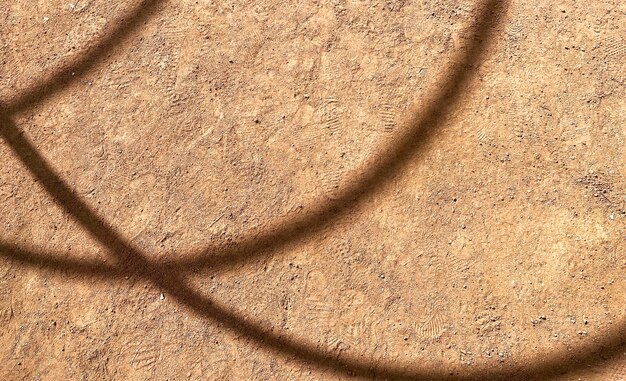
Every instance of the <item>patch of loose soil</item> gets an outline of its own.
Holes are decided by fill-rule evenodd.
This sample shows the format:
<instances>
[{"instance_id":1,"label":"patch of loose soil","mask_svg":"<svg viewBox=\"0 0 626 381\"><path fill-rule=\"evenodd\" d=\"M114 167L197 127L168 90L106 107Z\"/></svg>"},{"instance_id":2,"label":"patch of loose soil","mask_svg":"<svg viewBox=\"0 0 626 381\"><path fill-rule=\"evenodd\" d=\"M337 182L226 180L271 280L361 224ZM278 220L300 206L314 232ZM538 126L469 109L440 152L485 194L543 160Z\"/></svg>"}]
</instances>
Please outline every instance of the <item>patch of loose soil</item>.
<instances>
[{"instance_id":1,"label":"patch of loose soil","mask_svg":"<svg viewBox=\"0 0 626 381\"><path fill-rule=\"evenodd\" d=\"M14 0L0 3L0 227L0 378L7 380L105 379L118 380L290 379L331 380L351 377L460 379L535 379L558 376L562 379L618 380L626 378L626 121L626 3L622 1L508 1L431 0L229 1Z\"/></svg>"}]
</instances>

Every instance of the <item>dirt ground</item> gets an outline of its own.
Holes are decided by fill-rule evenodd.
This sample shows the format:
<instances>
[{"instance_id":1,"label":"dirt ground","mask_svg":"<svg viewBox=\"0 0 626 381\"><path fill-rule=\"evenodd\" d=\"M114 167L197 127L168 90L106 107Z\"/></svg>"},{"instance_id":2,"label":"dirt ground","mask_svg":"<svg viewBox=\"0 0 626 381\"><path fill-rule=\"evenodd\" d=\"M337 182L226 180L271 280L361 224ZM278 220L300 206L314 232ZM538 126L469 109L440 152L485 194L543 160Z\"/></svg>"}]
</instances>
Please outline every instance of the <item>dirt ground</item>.
<instances>
[{"instance_id":1,"label":"dirt ground","mask_svg":"<svg viewBox=\"0 0 626 381\"><path fill-rule=\"evenodd\" d=\"M619 0L578 1L406 0L219 1L197 0L0 0L0 380L282 380L407 379L452 380L625 380L626 370L626 2Z\"/></svg>"}]
</instances>

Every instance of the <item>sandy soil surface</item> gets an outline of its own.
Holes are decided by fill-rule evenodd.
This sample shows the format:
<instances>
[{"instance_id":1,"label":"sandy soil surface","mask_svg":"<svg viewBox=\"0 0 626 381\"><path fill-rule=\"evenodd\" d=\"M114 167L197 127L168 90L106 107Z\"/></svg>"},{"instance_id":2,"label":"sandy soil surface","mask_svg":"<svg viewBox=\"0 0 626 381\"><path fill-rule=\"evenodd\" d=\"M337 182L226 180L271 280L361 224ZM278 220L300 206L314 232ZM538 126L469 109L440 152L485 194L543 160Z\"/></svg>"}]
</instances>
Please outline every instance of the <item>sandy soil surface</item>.
<instances>
[{"instance_id":1,"label":"sandy soil surface","mask_svg":"<svg viewBox=\"0 0 626 381\"><path fill-rule=\"evenodd\" d=\"M4 380L341 380L346 379L625 380L626 365L626 1L361 0L273 1L1 0L0 13L0 378Z\"/></svg>"}]
</instances>

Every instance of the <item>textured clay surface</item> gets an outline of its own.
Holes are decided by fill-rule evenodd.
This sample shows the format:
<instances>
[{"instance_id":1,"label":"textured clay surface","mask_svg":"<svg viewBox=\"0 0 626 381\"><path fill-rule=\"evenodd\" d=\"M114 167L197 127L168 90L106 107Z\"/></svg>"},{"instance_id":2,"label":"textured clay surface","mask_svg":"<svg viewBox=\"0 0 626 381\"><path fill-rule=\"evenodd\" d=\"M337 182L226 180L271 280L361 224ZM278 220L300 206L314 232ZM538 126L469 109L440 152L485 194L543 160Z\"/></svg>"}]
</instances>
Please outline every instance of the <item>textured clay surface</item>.
<instances>
[{"instance_id":1,"label":"textured clay surface","mask_svg":"<svg viewBox=\"0 0 626 381\"><path fill-rule=\"evenodd\" d=\"M0 380L196 380L491 379L625 380L626 373L626 2L618 0L579 1L406 0L213 1L207 0L0 0Z\"/></svg>"}]
</instances>

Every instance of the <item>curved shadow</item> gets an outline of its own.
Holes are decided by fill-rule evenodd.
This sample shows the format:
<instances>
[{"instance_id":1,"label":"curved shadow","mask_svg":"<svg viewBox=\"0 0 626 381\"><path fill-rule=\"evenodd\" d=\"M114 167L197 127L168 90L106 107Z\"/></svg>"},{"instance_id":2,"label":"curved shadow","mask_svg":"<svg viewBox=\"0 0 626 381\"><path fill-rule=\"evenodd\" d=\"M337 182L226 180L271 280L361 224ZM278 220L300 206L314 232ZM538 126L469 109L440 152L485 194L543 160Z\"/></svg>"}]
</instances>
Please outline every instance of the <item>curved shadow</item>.
<instances>
[{"instance_id":1,"label":"curved shadow","mask_svg":"<svg viewBox=\"0 0 626 381\"><path fill-rule=\"evenodd\" d=\"M479 63L497 25L501 21L506 10L506 2L487 0L474 25L472 43L452 60L448 78L431 96L426 106L405 126L405 130L370 164L362 175L355 179L334 199L314 206L312 211L304 213L293 219L284 221L260 234L252 235L233 245L214 245L189 254L179 253L183 258L169 260L164 264L152 263L156 267L184 270L208 267L215 269L233 267L252 259L263 256L269 251L276 251L288 243L314 234L347 212L361 205L368 196L381 191L387 179L400 171L433 137L451 109L460 98L461 90L471 78L471 74ZM52 79L32 89L9 106L0 105L0 122L3 126L0 133L20 159L36 178L41 180L45 190L97 240L118 251L124 251L125 240L113 227L105 222L88 204L81 200L39 153L32 143L22 136L22 131L9 119L10 115L50 96L70 84L60 79ZM102 57L109 47L127 37L137 24L148 17L162 0L155 0L147 4L151 7L144 11L139 6L127 19L129 23L120 31L115 31L89 54L58 73L59 78L65 77L72 71L78 73L70 79L75 80L94 66L97 59ZM97 266L96 263L67 259L67 267ZM45 263L45 255L36 255L30 250L30 260Z\"/></svg>"},{"instance_id":2,"label":"curved shadow","mask_svg":"<svg viewBox=\"0 0 626 381\"><path fill-rule=\"evenodd\" d=\"M492 37L491 33L506 11L506 2L488 0L484 8L487 12L492 12L495 17L488 18L487 13L481 14L476 21L471 45L453 60L447 81L432 94L428 103L395 139L376 156L377 161L371 161L365 172L356 178L333 199L310 206L311 211L303 213L292 219L282 221L260 233L251 235L234 244L210 246L190 253L178 253L180 259L172 259L162 266L172 269L176 268L182 270L209 267L214 270L236 266L251 259L264 256L267 251L275 251L289 243L317 233L325 226L354 208L359 207L368 196L381 191L387 179L402 169L432 139L451 108L460 98L461 90L471 78L471 73L481 60L481 54ZM145 19L161 0L148 3L152 7L144 13L137 9L128 19L132 26L128 26L122 31L115 31L86 58L78 61L57 74L62 77L73 71L78 73L72 80L93 67L97 58L101 57L107 48L128 35L141 20ZM69 84L59 80L51 80L29 91L15 102L4 108L5 114L9 115L49 96ZM29 142L15 142L11 145L25 151L17 156L35 156L36 148ZM98 216L86 203L80 202L80 216ZM73 202L72 192L69 186L64 186L59 196L67 202ZM103 219L96 218L100 223L93 224L96 230L109 236L115 228L100 226ZM55 172L48 164L45 173L34 173L38 177ZM43 158L39 157L32 165L42 168ZM114 241L123 242L123 238L117 233ZM81 68L80 62L87 62L87 66ZM13 134L20 130L16 127L12 127ZM35 95L44 90L43 94Z\"/></svg>"},{"instance_id":3,"label":"curved shadow","mask_svg":"<svg viewBox=\"0 0 626 381\"><path fill-rule=\"evenodd\" d=\"M21 112L48 98L67 87L90 71L104 58L111 54L113 49L139 29L140 24L144 23L156 14L159 5L167 0L142 0L133 10L120 19L113 22L114 26L110 28L110 32L101 37L98 44L89 48L76 60L58 69L47 79L43 79L26 90L9 104L5 105L4 112L9 115Z\"/></svg>"},{"instance_id":4,"label":"curved shadow","mask_svg":"<svg viewBox=\"0 0 626 381\"><path fill-rule=\"evenodd\" d=\"M273 332L230 311L190 287L183 273L189 267L226 267L235 265L277 249L292 241L317 232L334 219L363 202L364 198L379 189L392 174L401 170L433 136L460 96L460 90L468 83L474 68L482 61L485 48L506 8L504 3L494 0L486 0L477 19L473 42L453 64L448 81L442 86L422 113L414 119L399 141L376 162L366 174L342 193L338 198L280 227L276 230L247 240L236 247L217 253L212 252L224 248L211 248L179 261L165 264L151 262L146 255L127 242L113 227L102 220L93 209L77 196L73 192L8 116L31 105L46 96L33 93L22 97L12 106L0 110L0 134L15 154L59 205L82 225L90 235L108 249L117 262L115 267L87 261L53 259L18 247L3 243L0 248L4 257L23 261L30 265L44 266L63 271L72 271L84 275L98 274L115 276L127 272L140 276L151 281L195 313L245 335L262 346L278 353L294 356L308 363L340 373L349 372L357 376L399 379L455 380L478 379L542 379L585 367L619 354L626 341L626 325L619 324L598 342L582 346L575 352L555 352L537 359L530 365L494 369L490 367L476 368L462 374L453 374L443 369L432 370L413 364L387 364L374 366L368 361L355 356L338 356L319 349L315 345ZM67 84L63 81L53 81L48 90L57 91ZM90 68L95 64L86 60Z\"/></svg>"},{"instance_id":5,"label":"curved shadow","mask_svg":"<svg viewBox=\"0 0 626 381\"><path fill-rule=\"evenodd\" d=\"M83 276L104 276L110 278L120 278L124 276L118 267L102 262L77 260L72 258L62 258L60 253L53 254L48 252L45 256L33 250L27 250L23 247L14 245L0 240L0 257L4 257L5 259L18 261L22 265L27 265L30 267L43 267L47 270Z\"/></svg>"}]
</instances>

